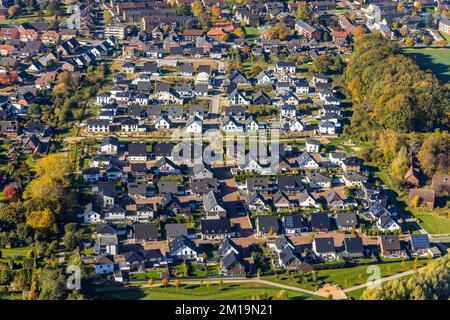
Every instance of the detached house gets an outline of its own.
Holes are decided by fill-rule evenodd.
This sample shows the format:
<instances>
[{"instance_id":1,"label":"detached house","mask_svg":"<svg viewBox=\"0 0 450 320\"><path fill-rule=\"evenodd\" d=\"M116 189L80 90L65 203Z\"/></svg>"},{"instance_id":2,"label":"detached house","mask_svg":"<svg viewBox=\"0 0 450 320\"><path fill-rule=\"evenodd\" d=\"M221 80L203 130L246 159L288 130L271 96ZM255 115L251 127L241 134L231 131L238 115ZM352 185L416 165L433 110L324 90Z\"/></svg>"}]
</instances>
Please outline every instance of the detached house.
<instances>
[{"instance_id":1,"label":"detached house","mask_svg":"<svg viewBox=\"0 0 450 320\"><path fill-rule=\"evenodd\" d=\"M185 260L190 261L194 260L198 261L202 261L201 253L200 249L196 246L194 242L188 238L184 236L180 236L175 238L169 242L169 252L171 257L176 260L181 260L181 261Z\"/></svg>"},{"instance_id":2,"label":"detached house","mask_svg":"<svg viewBox=\"0 0 450 320\"><path fill-rule=\"evenodd\" d=\"M384 235L379 237L379 244L381 251L380 255L386 258L398 258L405 257L407 256L406 251L402 249L399 237L396 235Z\"/></svg>"},{"instance_id":3,"label":"detached house","mask_svg":"<svg viewBox=\"0 0 450 320\"><path fill-rule=\"evenodd\" d=\"M270 236L274 236L280 233L280 224L277 216L258 216L256 219L256 234L260 237Z\"/></svg>"},{"instance_id":4,"label":"detached house","mask_svg":"<svg viewBox=\"0 0 450 320\"><path fill-rule=\"evenodd\" d=\"M338 255L337 255L335 247L333 238L329 237L325 238L314 238L312 249L316 257L324 261L333 261L338 259Z\"/></svg>"}]
</instances>

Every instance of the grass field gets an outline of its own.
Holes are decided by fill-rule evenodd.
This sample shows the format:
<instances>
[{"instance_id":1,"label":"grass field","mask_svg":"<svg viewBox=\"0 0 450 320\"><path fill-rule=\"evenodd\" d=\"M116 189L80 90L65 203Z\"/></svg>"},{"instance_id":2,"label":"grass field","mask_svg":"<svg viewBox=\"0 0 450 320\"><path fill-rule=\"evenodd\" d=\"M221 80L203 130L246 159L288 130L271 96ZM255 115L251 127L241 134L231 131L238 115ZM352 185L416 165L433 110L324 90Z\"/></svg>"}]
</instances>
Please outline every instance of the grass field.
<instances>
[{"instance_id":1,"label":"grass field","mask_svg":"<svg viewBox=\"0 0 450 320\"><path fill-rule=\"evenodd\" d=\"M171 286L165 288L161 287L149 288L136 288L103 292L99 296L100 299L126 300L200 300L204 299L211 300L231 300L250 299L253 294L266 294L271 297L277 294L281 289L259 284L245 283L247 284L223 284L221 288L219 285L212 285L209 290L205 285L183 285L178 288ZM289 298L297 300L307 300L320 299L320 297L307 295L299 292L286 290Z\"/></svg>"},{"instance_id":2,"label":"grass field","mask_svg":"<svg viewBox=\"0 0 450 320\"><path fill-rule=\"evenodd\" d=\"M2 253L2 257L4 258L9 257L13 257L18 256L27 257L28 252L30 252L30 248L28 247L24 247L26 248L20 248L4 249L0 249L0 250Z\"/></svg>"},{"instance_id":3,"label":"grass field","mask_svg":"<svg viewBox=\"0 0 450 320\"><path fill-rule=\"evenodd\" d=\"M246 39L253 39L258 37L260 33L258 29L255 27L246 27L245 29Z\"/></svg>"},{"instance_id":4,"label":"grass field","mask_svg":"<svg viewBox=\"0 0 450 320\"><path fill-rule=\"evenodd\" d=\"M447 34L443 32L440 32L440 35L448 42L446 43L450 43L450 35Z\"/></svg>"},{"instance_id":5,"label":"grass field","mask_svg":"<svg viewBox=\"0 0 450 320\"><path fill-rule=\"evenodd\" d=\"M296 279L292 279L282 276L278 278L275 276L271 276L263 277L267 280L280 283L294 286L314 291L317 290L318 286L323 283L331 283L345 289L353 286L362 284L366 282L368 278L373 273L367 273L369 266L357 266L355 267L338 269L322 270L317 271L317 281L314 283L310 282L298 283ZM377 264L380 269L380 277L386 277L412 269L414 261L406 261L403 269L401 261L391 263ZM428 260L419 260L418 267L424 266Z\"/></svg>"},{"instance_id":6,"label":"grass field","mask_svg":"<svg viewBox=\"0 0 450 320\"><path fill-rule=\"evenodd\" d=\"M425 208L414 208L410 209L411 213L417 218L419 219L420 224L425 230L431 234L435 234L450 233L450 217L440 216L439 212L448 212L449 208L442 208L436 209L432 211Z\"/></svg>"},{"instance_id":7,"label":"grass field","mask_svg":"<svg viewBox=\"0 0 450 320\"><path fill-rule=\"evenodd\" d=\"M440 81L445 82L450 81L450 49L446 48L411 48L405 50L405 53L410 56L414 56L418 64L422 69L426 70L430 70L437 76Z\"/></svg>"}]
</instances>

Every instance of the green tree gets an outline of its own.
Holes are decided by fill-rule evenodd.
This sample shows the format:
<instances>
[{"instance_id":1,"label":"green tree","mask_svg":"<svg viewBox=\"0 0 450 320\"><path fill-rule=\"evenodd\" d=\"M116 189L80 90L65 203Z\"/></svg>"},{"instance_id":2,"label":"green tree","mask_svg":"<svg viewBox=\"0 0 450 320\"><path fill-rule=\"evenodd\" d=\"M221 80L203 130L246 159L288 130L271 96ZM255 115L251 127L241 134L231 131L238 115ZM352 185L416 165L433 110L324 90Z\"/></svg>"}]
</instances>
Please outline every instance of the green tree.
<instances>
[{"instance_id":1,"label":"green tree","mask_svg":"<svg viewBox=\"0 0 450 320\"><path fill-rule=\"evenodd\" d=\"M315 73L327 74L329 72L331 63L330 60L327 55L320 55L320 56L313 60L311 70Z\"/></svg>"},{"instance_id":2,"label":"green tree","mask_svg":"<svg viewBox=\"0 0 450 320\"><path fill-rule=\"evenodd\" d=\"M397 155L392 162L390 169L391 176L398 181L402 181L405 174L408 169L409 161L408 152L406 147L404 146L403 145Z\"/></svg>"},{"instance_id":3,"label":"green tree","mask_svg":"<svg viewBox=\"0 0 450 320\"><path fill-rule=\"evenodd\" d=\"M38 277L39 294L38 297L39 300L62 300L66 297L67 293L65 287L66 282L65 278L60 269L42 269Z\"/></svg>"}]
</instances>

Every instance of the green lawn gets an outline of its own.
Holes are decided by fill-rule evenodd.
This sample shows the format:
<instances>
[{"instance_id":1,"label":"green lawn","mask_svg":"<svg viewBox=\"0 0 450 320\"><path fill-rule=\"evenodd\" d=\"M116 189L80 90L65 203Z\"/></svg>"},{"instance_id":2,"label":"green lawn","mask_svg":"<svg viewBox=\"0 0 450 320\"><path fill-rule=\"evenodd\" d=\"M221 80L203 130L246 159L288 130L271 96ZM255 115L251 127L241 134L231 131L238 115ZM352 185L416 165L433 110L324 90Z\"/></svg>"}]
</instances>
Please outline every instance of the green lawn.
<instances>
[{"instance_id":1,"label":"green lawn","mask_svg":"<svg viewBox=\"0 0 450 320\"><path fill-rule=\"evenodd\" d=\"M246 27L245 29L246 39L253 39L258 37L260 33L258 29L259 28L253 27Z\"/></svg>"},{"instance_id":2,"label":"green lawn","mask_svg":"<svg viewBox=\"0 0 450 320\"><path fill-rule=\"evenodd\" d=\"M431 211L425 208L414 208L410 209L411 213L418 219L421 226L428 232L432 234L450 233L450 217L440 216L439 214L440 212L444 213L444 211L448 213L448 208L444 208L438 209Z\"/></svg>"},{"instance_id":3,"label":"green lawn","mask_svg":"<svg viewBox=\"0 0 450 320\"><path fill-rule=\"evenodd\" d=\"M440 35L448 42L446 43L450 43L450 35L447 34L443 32L440 32Z\"/></svg>"},{"instance_id":4,"label":"green lawn","mask_svg":"<svg viewBox=\"0 0 450 320\"><path fill-rule=\"evenodd\" d=\"M440 81L445 82L450 81L450 48L410 48L404 50L407 55L415 57L418 64L421 68L425 70L429 69L435 74Z\"/></svg>"},{"instance_id":5,"label":"green lawn","mask_svg":"<svg viewBox=\"0 0 450 320\"><path fill-rule=\"evenodd\" d=\"M30 253L30 248L28 247L23 247L25 248L21 248L3 249L4 248L0 249L1 253L2 251L2 256L3 258L8 257L13 257L18 256L27 257L28 253L29 251Z\"/></svg>"},{"instance_id":6,"label":"green lawn","mask_svg":"<svg viewBox=\"0 0 450 320\"><path fill-rule=\"evenodd\" d=\"M319 285L323 283L331 283L342 288L347 288L365 283L372 274L367 272L369 266L363 265L365 266L359 266L348 268L325 270L321 270L317 271L317 281L314 283L305 281L299 284L297 276L288 277L290 276L281 276L277 277L273 275L264 277L267 280L284 284L290 285L307 289L312 291L317 290ZM403 269L400 261L390 263L378 264L381 273L381 277L386 277L412 269L414 261L410 260L405 262L405 268ZM427 258L422 260L419 260L418 267L424 266L427 262Z\"/></svg>"},{"instance_id":7,"label":"green lawn","mask_svg":"<svg viewBox=\"0 0 450 320\"><path fill-rule=\"evenodd\" d=\"M169 285L167 288L160 287L148 288L136 288L103 292L99 293L99 299L126 300L201 300L205 299L210 300L248 300L255 294L266 294L272 297L278 293L281 289L259 284L248 283L244 284L223 284L221 287L217 284L212 285L209 290L204 283L204 286L196 285L182 285L178 288ZM289 298L299 300L307 300L320 299L320 297L307 295L299 292L286 290Z\"/></svg>"}]
</instances>

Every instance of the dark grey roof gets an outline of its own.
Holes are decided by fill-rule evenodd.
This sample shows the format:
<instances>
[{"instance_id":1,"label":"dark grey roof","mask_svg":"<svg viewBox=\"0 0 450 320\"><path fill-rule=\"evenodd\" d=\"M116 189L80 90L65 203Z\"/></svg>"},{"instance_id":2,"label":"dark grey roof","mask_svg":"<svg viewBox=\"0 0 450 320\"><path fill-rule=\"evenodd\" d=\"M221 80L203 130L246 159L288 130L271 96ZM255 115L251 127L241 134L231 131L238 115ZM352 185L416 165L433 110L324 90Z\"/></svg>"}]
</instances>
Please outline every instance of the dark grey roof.
<instances>
[{"instance_id":1,"label":"dark grey roof","mask_svg":"<svg viewBox=\"0 0 450 320\"><path fill-rule=\"evenodd\" d=\"M191 189L193 193L199 194L203 194L207 193L211 191L217 192L218 188L217 189L218 181L218 180L214 178L206 178L202 179L197 179L192 181L191 184Z\"/></svg>"},{"instance_id":2,"label":"dark grey roof","mask_svg":"<svg viewBox=\"0 0 450 320\"><path fill-rule=\"evenodd\" d=\"M306 226L306 222L301 214L294 214L292 215L285 215L283 219L285 228L292 229L301 228Z\"/></svg>"},{"instance_id":3,"label":"dark grey roof","mask_svg":"<svg viewBox=\"0 0 450 320\"><path fill-rule=\"evenodd\" d=\"M335 252L335 247L333 238L329 237L325 238L316 238L314 239L316 251L319 253L322 253Z\"/></svg>"},{"instance_id":4,"label":"dark grey roof","mask_svg":"<svg viewBox=\"0 0 450 320\"><path fill-rule=\"evenodd\" d=\"M117 234L117 232L112 226L105 224L104 225L100 225L96 226L96 233L99 234Z\"/></svg>"},{"instance_id":5,"label":"dark grey roof","mask_svg":"<svg viewBox=\"0 0 450 320\"><path fill-rule=\"evenodd\" d=\"M154 150L155 156L160 157L171 157L172 155L172 151L174 147L174 144L172 143L157 143L154 148Z\"/></svg>"},{"instance_id":6,"label":"dark grey roof","mask_svg":"<svg viewBox=\"0 0 450 320\"><path fill-rule=\"evenodd\" d=\"M397 235L384 235L379 237L383 245L383 248L386 250L391 250L396 251L401 250L401 246L399 238Z\"/></svg>"},{"instance_id":7,"label":"dark grey roof","mask_svg":"<svg viewBox=\"0 0 450 320\"><path fill-rule=\"evenodd\" d=\"M350 238L350 237L344 239L344 243L345 251L348 253L363 253L364 249L362 239L359 237L354 237Z\"/></svg>"},{"instance_id":8,"label":"dark grey roof","mask_svg":"<svg viewBox=\"0 0 450 320\"><path fill-rule=\"evenodd\" d=\"M128 146L128 155L131 156L147 156L147 147L146 143L130 143Z\"/></svg>"},{"instance_id":9,"label":"dark grey roof","mask_svg":"<svg viewBox=\"0 0 450 320\"><path fill-rule=\"evenodd\" d=\"M193 241L188 238L184 236L179 236L181 237L177 237L173 240L169 242L169 250L172 255L175 251L176 251L185 246L196 252L200 252L200 251L197 247Z\"/></svg>"},{"instance_id":10,"label":"dark grey roof","mask_svg":"<svg viewBox=\"0 0 450 320\"><path fill-rule=\"evenodd\" d=\"M222 259L222 263L223 267L227 269L236 263L238 263L242 265L242 262L240 261L239 256L234 253L235 252L232 252L230 253Z\"/></svg>"},{"instance_id":11,"label":"dark grey roof","mask_svg":"<svg viewBox=\"0 0 450 320\"><path fill-rule=\"evenodd\" d=\"M166 180L161 180L157 182L157 185L159 193L162 194L168 193L177 194L178 192L179 183L178 181Z\"/></svg>"},{"instance_id":12,"label":"dark grey roof","mask_svg":"<svg viewBox=\"0 0 450 320\"><path fill-rule=\"evenodd\" d=\"M134 227L134 236L136 239L143 240L157 240L158 236L158 230L157 225L153 223L148 223L150 224L136 224L132 227Z\"/></svg>"},{"instance_id":13,"label":"dark grey roof","mask_svg":"<svg viewBox=\"0 0 450 320\"><path fill-rule=\"evenodd\" d=\"M277 176L278 188L279 190L284 191L290 192L301 191L303 190L303 185L301 181L301 177L299 176L279 176L278 178Z\"/></svg>"},{"instance_id":14,"label":"dark grey roof","mask_svg":"<svg viewBox=\"0 0 450 320\"><path fill-rule=\"evenodd\" d=\"M182 236L186 236L188 235L187 224L183 223L171 223L165 225L166 235L167 238L177 237Z\"/></svg>"},{"instance_id":15,"label":"dark grey roof","mask_svg":"<svg viewBox=\"0 0 450 320\"><path fill-rule=\"evenodd\" d=\"M356 226L357 224L357 216L355 212L345 212L343 213L338 213L336 217L337 217L337 222L340 227L349 227Z\"/></svg>"},{"instance_id":16,"label":"dark grey roof","mask_svg":"<svg viewBox=\"0 0 450 320\"><path fill-rule=\"evenodd\" d=\"M316 228L325 228L329 229L330 227L330 220L327 213L321 212L315 212L311 213L311 227Z\"/></svg>"},{"instance_id":17,"label":"dark grey roof","mask_svg":"<svg viewBox=\"0 0 450 320\"><path fill-rule=\"evenodd\" d=\"M259 231L268 234L271 229L274 235L279 233L280 226L279 223L278 217L274 216L258 216L257 218Z\"/></svg>"},{"instance_id":18,"label":"dark grey roof","mask_svg":"<svg viewBox=\"0 0 450 320\"><path fill-rule=\"evenodd\" d=\"M144 257L139 253L135 252L128 252L124 254L124 257L125 261L130 263L137 262L142 262L144 261Z\"/></svg>"},{"instance_id":19,"label":"dark grey roof","mask_svg":"<svg viewBox=\"0 0 450 320\"><path fill-rule=\"evenodd\" d=\"M201 220L201 233L205 235L216 235L227 234L231 233L231 224L229 219L223 218L219 218L221 219L207 219Z\"/></svg>"}]
</instances>

